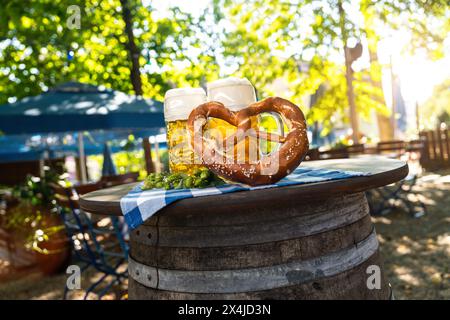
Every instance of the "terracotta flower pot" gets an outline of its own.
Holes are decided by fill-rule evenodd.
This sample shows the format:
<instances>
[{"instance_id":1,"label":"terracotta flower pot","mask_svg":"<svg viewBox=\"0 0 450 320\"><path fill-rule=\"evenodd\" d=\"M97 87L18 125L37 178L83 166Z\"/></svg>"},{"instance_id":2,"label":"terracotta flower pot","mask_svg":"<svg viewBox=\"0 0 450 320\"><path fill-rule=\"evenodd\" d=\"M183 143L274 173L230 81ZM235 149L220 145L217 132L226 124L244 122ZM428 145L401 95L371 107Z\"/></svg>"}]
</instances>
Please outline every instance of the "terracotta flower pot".
<instances>
[{"instance_id":1,"label":"terracotta flower pot","mask_svg":"<svg viewBox=\"0 0 450 320\"><path fill-rule=\"evenodd\" d=\"M29 203L23 202L8 208L8 217L15 217L14 224L9 225L4 231L8 236L8 242L3 241L7 247L12 265L15 267L22 267L36 265L44 274L49 275L65 270L70 260L70 244L61 217L44 206L33 206ZM23 219L28 217L29 221Z\"/></svg>"},{"instance_id":2,"label":"terracotta flower pot","mask_svg":"<svg viewBox=\"0 0 450 320\"><path fill-rule=\"evenodd\" d=\"M36 251L36 259L41 272L47 275L52 275L64 271L69 264L71 255L70 244L61 218L57 214L45 213L40 224L41 229L35 232L43 231L42 237L38 236L33 245L33 247Z\"/></svg>"},{"instance_id":3,"label":"terracotta flower pot","mask_svg":"<svg viewBox=\"0 0 450 320\"><path fill-rule=\"evenodd\" d=\"M58 239L54 240L50 240L40 245L41 248L46 250L51 253L37 253L36 258L39 269L43 274L50 275L56 274L64 271L67 267L70 261L70 250L68 242L66 239Z\"/></svg>"}]
</instances>

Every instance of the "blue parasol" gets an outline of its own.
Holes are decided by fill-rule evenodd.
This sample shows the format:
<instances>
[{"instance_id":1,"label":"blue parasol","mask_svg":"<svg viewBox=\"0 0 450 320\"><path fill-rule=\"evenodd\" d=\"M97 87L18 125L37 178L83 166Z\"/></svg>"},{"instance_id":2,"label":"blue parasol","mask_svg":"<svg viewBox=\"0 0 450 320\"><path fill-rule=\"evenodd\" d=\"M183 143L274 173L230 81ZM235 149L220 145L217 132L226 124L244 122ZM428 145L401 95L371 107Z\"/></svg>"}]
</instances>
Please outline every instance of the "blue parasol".
<instances>
[{"instance_id":1,"label":"blue parasol","mask_svg":"<svg viewBox=\"0 0 450 320\"><path fill-rule=\"evenodd\" d=\"M0 105L0 132L7 134L20 134L47 133L117 129L122 128L161 128L165 127L162 103L157 101L127 94L120 92L91 85L74 82L68 82L39 95L25 98L17 102L10 104Z\"/></svg>"},{"instance_id":2,"label":"blue parasol","mask_svg":"<svg viewBox=\"0 0 450 320\"><path fill-rule=\"evenodd\" d=\"M103 159L102 176L109 176L116 175L117 173L116 168L113 161L112 156L111 148L107 142L104 143L103 155Z\"/></svg>"}]
</instances>

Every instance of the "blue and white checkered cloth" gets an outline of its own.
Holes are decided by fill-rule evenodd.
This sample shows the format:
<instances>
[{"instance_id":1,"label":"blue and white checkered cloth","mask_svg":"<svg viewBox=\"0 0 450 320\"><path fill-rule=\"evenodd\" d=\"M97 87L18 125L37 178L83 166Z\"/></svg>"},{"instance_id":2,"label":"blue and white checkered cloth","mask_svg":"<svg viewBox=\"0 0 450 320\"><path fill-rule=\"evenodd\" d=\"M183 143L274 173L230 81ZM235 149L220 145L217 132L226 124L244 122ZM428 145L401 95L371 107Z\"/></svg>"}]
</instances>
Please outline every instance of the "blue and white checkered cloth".
<instances>
[{"instance_id":1,"label":"blue and white checkered cloth","mask_svg":"<svg viewBox=\"0 0 450 320\"><path fill-rule=\"evenodd\" d=\"M342 179L367 175L367 173L348 171L333 170L312 168L301 166L292 173L275 184L252 187L245 186L238 184L227 184L220 186L201 189L178 189L166 190L162 189L142 190L141 188L143 183L141 183L134 188L125 196L120 200L121 209L127 223L132 230L137 227L161 209L175 201L188 198L222 194L241 191L253 190L303 184Z\"/></svg>"}]
</instances>

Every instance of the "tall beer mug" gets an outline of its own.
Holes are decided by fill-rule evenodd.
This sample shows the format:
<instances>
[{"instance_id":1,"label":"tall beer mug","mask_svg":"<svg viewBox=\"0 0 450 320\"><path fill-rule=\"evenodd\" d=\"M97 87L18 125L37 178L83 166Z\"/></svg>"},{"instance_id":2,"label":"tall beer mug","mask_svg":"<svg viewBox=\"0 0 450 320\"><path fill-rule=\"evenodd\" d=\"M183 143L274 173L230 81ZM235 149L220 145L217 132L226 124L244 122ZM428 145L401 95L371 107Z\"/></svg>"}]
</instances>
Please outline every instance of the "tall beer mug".
<instances>
[{"instance_id":1,"label":"tall beer mug","mask_svg":"<svg viewBox=\"0 0 450 320\"><path fill-rule=\"evenodd\" d=\"M231 111L237 112L247 107L248 105L257 101L255 90L253 86L247 78L229 78L221 79L207 84L207 93L209 101L217 101L222 103ZM233 160L242 163L248 163L259 159L262 154L267 154L273 152L279 144L248 137L244 141L234 146L234 150L226 149L227 157L231 157L230 152L233 152ZM264 113L251 119L252 125L252 130L259 131L265 131L283 136L284 133L282 120L278 114L274 114ZM236 132L236 127L222 120L216 119L210 119L206 127L214 132L214 130L218 130L220 135L225 138Z\"/></svg>"},{"instance_id":2,"label":"tall beer mug","mask_svg":"<svg viewBox=\"0 0 450 320\"><path fill-rule=\"evenodd\" d=\"M186 126L187 120L191 111L201 104L207 101L206 92L201 88L177 88L168 90L165 95L164 102L164 114L166 125L170 172L176 172L191 173L196 169L201 167L200 160L195 155L189 140L189 133Z\"/></svg>"}]
</instances>

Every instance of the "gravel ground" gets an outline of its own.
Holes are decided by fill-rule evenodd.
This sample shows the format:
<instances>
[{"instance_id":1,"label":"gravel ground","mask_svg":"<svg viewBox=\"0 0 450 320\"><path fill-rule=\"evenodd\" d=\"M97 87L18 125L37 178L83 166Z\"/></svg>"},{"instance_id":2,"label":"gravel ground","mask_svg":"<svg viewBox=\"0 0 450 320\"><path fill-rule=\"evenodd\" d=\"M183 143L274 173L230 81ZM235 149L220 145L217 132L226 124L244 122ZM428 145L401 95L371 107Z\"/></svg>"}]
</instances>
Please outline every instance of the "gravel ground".
<instances>
[{"instance_id":1,"label":"gravel ground","mask_svg":"<svg viewBox=\"0 0 450 320\"><path fill-rule=\"evenodd\" d=\"M413 218L400 210L393 211L386 216L373 218L379 238L381 249L389 279L392 285L396 299L441 299L450 300L450 171L438 174L428 174L420 180L416 189L422 202L427 205L427 215L420 218Z\"/></svg>"},{"instance_id":2,"label":"gravel ground","mask_svg":"<svg viewBox=\"0 0 450 320\"><path fill-rule=\"evenodd\" d=\"M47 300L62 299L63 295L64 287L67 278L67 274L63 274L52 276L42 276L36 269L27 271L22 271L20 278L4 282L0 284L0 300L9 299L22 300L26 299L41 300ZM81 285L81 289L86 289L101 277L100 273L90 270L83 274ZM106 300L117 299L122 299L126 297L126 283L120 287L116 286L107 294L102 298ZM68 299L83 299L85 292L82 290L69 291ZM97 299L96 294L90 294L87 299Z\"/></svg>"},{"instance_id":3,"label":"gravel ground","mask_svg":"<svg viewBox=\"0 0 450 320\"><path fill-rule=\"evenodd\" d=\"M388 277L393 287L396 299L450 299L450 171L437 174L429 174L423 177L418 184L417 190L420 198L427 206L428 214L420 218L412 218L401 210L395 210L384 216L373 218L377 231ZM0 277L0 299L58 299L62 298L64 283L66 279L65 274L45 278L36 271L28 270L12 277ZM101 275L91 271L82 278L82 288L86 288ZM104 299L114 299L127 297L124 293L126 285L120 288L116 287L113 293L107 295ZM73 291L68 298L75 299L80 299L84 296L82 291ZM4 262L0 261L0 275L4 274L8 267ZM88 298L95 299L94 294Z\"/></svg>"}]
</instances>

